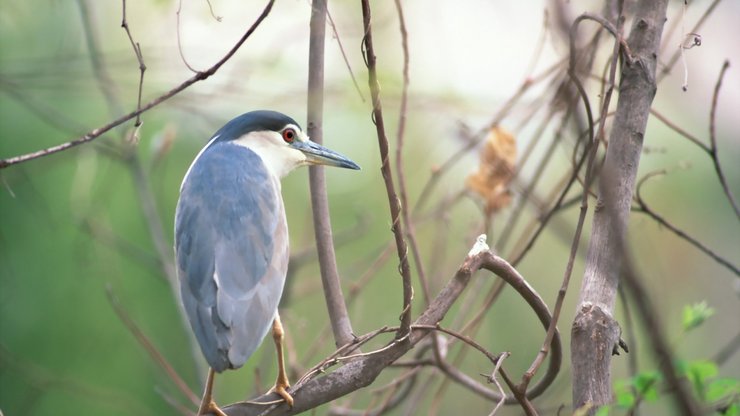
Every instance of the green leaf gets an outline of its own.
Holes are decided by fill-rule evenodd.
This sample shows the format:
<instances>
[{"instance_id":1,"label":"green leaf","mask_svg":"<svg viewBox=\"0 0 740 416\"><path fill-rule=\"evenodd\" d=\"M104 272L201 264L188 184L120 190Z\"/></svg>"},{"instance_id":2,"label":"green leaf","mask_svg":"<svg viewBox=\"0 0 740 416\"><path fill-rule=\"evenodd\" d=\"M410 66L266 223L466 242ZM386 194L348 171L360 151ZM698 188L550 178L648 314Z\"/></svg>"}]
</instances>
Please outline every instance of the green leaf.
<instances>
[{"instance_id":1,"label":"green leaf","mask_svg":"<svg viewBox=\"0 0 740 416\"><path fill-rule=\"evenodd\" d=\"M608 416L610 411L610 407L612 406L606 405L598 409L594 416Z\"/></svg>"},{"instance_id":2,"label":"green leaf","mask_svg":"<svg viewBox=\"0 0 740 416\"><path fill-rule=\"evenodd\" d=\"M732 403L727 409L724 413L724 416L740 416L740 405L737 404L739 403Z\"/></svg>"},{"instance_id":3,"label":"green leaf","mask_svg":"<svg viewBox=\"0 0 740 416\"><path fill-rule=\"evenodd\" d=\"M635 376L632 383L639 395L643 397L647 402L652 402L658 399L658 393L657 386L661 380L661 376L659 372L655 371L649 371L647 372L642 372Z\"/></svg>"},{"instance_id":4,"label":"green leaf","mask_svg":"<svg viewBox=\"0 0 740 416\"><path fill-rule=\"evenodd\" d=\"M706 387L706 400L709 402L716 402L733 395L740 395L740 379L721 378L711 381Z\"/></svg>"},{"instance_id":5,"label":"green leaf","mask_svg":"<svg viewBox=\"0 0 740 416\"><path fill-rule=\"evenodd\" d=\"M632 391L632 385L623 380L617 380L614 387L615 393L616 398L615 399L617 406L621 409L629 409L633 407L636 401L636 399Z\"/></svg>"},{"instance_id":6,"label":"green leaf","mask_svg":"<svg viewBox=\"0 0 740 416\"><path fill-rule=\"evenodd\" d=\"M718 373L718 367L714 362L706 360L698 360L696 361L692 361L689 366L689 371L694 375L704 382L706 382L709 378L716 377Z\"/></svg>"},{"instance_id":7,"label":"green leaf","mask_svg":"<svg viewBox=\"0 0 740 416\"><path fill-rule=\"evenodd\" d=\"M703 360L697 360L689 363L686 375L693 385L694 389L698 396L704 399L706 395L706 386L708 383L710 378L716 377L718 373L718 368L714 362Z\"/></svg>"},{"instance_id":8,"label":"green leaf","mask_svg":"<svg viewBox=\"0 0 740 416\"><path fill-rule=\"evenodd\" d=\"M715 310L707 305L706 300L695 304L685 306L683 310L683 315L682 326L684 331L689 331L699 326L715 313Z\"/></svg>"}]
</instances>

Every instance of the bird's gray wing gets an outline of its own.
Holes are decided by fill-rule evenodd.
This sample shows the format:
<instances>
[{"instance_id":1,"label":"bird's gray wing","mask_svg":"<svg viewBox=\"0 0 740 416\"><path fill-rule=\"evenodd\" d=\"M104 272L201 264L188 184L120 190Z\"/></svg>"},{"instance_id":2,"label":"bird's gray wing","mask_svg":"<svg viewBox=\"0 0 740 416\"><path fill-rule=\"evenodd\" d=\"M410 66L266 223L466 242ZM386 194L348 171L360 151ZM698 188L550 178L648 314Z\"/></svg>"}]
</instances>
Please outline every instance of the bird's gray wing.
<instances>
[{"instance_id":1,"label":"bird's gray wing","mask_svg":"<svg viewBox=\"0 0 740 416\"><path fill-rule=\"evenodd\" d=\"M175 217L175 251L182 298L189 320L208 363L216 371L240 367L258 347L270 327L281 295L287 268L288 244L284 210L277 183L269 174L258 156L250 150L238 145L227 143L214 143L194 161L183 183Z\"/></svg>"}]
</instances>

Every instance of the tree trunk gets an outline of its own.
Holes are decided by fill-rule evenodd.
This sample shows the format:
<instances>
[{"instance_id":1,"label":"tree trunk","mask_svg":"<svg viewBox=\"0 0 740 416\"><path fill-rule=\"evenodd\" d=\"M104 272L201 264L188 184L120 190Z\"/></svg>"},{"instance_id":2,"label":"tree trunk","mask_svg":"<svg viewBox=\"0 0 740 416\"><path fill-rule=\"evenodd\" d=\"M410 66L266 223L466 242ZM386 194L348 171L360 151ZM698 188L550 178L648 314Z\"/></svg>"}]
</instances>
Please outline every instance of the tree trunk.
<instances>
[{"instance_id":1,"label":"tree trunk","mask_svg":"<svg viewBox=\"0 0 740 416\"><path fill-rule=\"evenodd\" d=\"M599 199L596 205L580 298L572 328L571 355L573 370L573 405L575 409L592 404L589 414L594 414L598 407L612 401L610 364L612 353L619 340L620 328L614 317L614 308L623 254L621 245L625 234L644 135L651 105L656 91L655 75L657 58L663 26L666 19L667 0L643 0L636 6L634 19L627 43L632 53L631 60L626 60L622 67L618 104L600 182Z\"/></svg>"}]
</instances>

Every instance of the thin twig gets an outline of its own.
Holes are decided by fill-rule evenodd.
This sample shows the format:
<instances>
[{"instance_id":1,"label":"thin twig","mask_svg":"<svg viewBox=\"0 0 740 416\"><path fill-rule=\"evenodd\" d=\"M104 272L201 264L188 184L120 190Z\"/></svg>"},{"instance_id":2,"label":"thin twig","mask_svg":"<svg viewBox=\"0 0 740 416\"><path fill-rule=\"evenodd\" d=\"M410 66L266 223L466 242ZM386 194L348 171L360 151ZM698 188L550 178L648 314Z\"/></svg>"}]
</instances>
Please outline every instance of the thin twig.
<instances>
[{"instance_id":1,"label":"thin twig","mask_svg":"<svg viewBox=\"0 0 740 416\"><path fill-rule=\"evenodd\" d=\"M469 337L474 337L482 327L483 318L506 286L506 282L501 279L497 279L493 284L477 313L473 317L470 321L461 326L460 333L465 334ZM431 408L436 409L441 402L445 391L453 380L448 377L442 381L432 397L434 397ZM459 317L468 315L466 310L474 304L470 299L477 295L479 291L469 291L465 299L461 302L461 306L458 312ZM462 348L458 351L451 364L456 367L460 365L468 353L469 349ZM445 343L445 348L447 351L456 339L456 338ZM436 357L437 362L441 361L440 357ZM456 321L452 324L456 326ZM479 288L482 285L478 284Z\"/></svg>"},{"instance_id":2,"label":"thin twig","mask_svg":"<svg viewBox=\"0 0 740 416\"><path fill-rule=\"evenodd\" d=\"M605 137L605 122L615 84L617 64L621 47L624 42L622 38L622 27L624 19L620 17L617 24L616 32L609 30L615 37L609 73L609 78L602 105L600 119L596 137L590 137L590 153L585 173L584 190L581 201L581 208L571 245L571 249L560 289L559 289L553 313L553 318L542 346L537 356L523 377L520 387L525 391L529 382L544 361L548 353L550 342L556 331L556 327L568 288L580 242L583 228L588 210L589 190L594 180L595 173L593 167L599 141ZM571 65L575 65L575 44L574 39L579 19L575 20L571 32L571 51ZM569 74L576 80L576 67L569 67Z\"/></svg>"},{"instance_id":3,"label":"thin twig","mask_svg":"<svg viewBox=\"0 0 740 416\"><path fill-rule=\"evenodd\" d=\"M472 136L471 140L465 146L454 153L439 166L433 169L431 175L423 187L412 211L414 215L418 215L434 189L445 173L449 171L455 164L461 160L463 156L476 147L491 127L499 124L530 88L546 80L558 70L566 60L561 60L544 70L538 76L525 78L520 85L514 95L510 97L488 123Z\"/></svg>"},{"instance_id":4,"label":"thin twig","mask_svg":"<svg viewBox=\"0 0 740 416\"><path fill-rule=\"evenodd\" d=\"M96 82L101 91L110 111L118 113L122 111L121 105L116 98L115 89L115 84L107 70L106 64L98 46L98 41L94 28L90 14L89 7L86 0L78 0L77 2L80 12L87 47L90 53L90 59L93 69L93 73Z\"/></svg>"},{"instance_id":5,"label":"thin twig","mask_svg":"<svg viewBox=\"0 0 740 416\"><path fill-rule=\"evenodd\" d=\"M157 209L156 202L144 169L138 156L134 152L131 157L127 160L127 164L130 169L138 196L141 204L141 209L150 233L154 245L161 270L169 284L173 292L173 299L179 299L178 290L177 276L174 263L172 257L172 247L165 236L162 221ZM182 315L184 320L185 315L184 312Z\"/></svg>"},{"instance_id":6,"label":"thin twig","mask_svg":"<svg viewBox=\"0 0 740 416\"><path fill-rule=\"evenodd\" d=\"M192 416L192 409L188 406L181 403L177 400L171 395L157 386L155 386L155 391L173 410L177 411L180 415L185 416Z\"/></svg>"},{"instance_id":7,"label":"thin twig","mask_svg":"<svg viewBox=\"0 0 740 416\"><path fill-rule=\"evenodd\" d=\"M344 48L336 26L331 15L327 7L327 17L328 19L341 54L356 90L362 102L365 103L366 101L358 82L352 69L351 65Z\"/></svg>"},{"instance_id":8,"label":"thin twig","mask_svg":"<svg viewBox=\"0 0 740 416\"><path fill-rule=\"evenodd\" d=\"M144 76L146 69L140 44L135 42L130 30L127 20L126 9L126 0L122 0L122 21L121 26L125 31L133 49L139 65L140 76L138 89L137 110L141 109L142 94L143 88ZM136 117L135 127L138 128L141 124L140 113Z\"/></svg>"},{"instance_id":9,"label":"thin twig","mask_svg":"<svg viewBox=\"0 0 740 416\"><path fill-rule=\"evenodd\" d=\"M173 294L174 300L178 298L178 289L176 273L171 254L171 248L165 238L161 221L154 198L134 146L124 146L119 156L127 165L132 176L141 204L142 212L155 247L161 272L169 284ZM108 72L107 66L99 49L94 25L90 17L86 0L78 0L84 29L91 58L94 76L105 99L111 116L122 111L122 106ZM190 331L186 331L189 337L194 358L199 355L194 337ZM187 328L187 319L180 303L176 302L180 308L180 315L183 325ZM200 373L199 360L195 360L196 368ZM121 133L121 139L125 135ZM129 141L129 145L135 144Z\"/></svg>"},{"instance_id":10,"label":"thin twig","mask_svg":"<svg viewBox=\"0 0 740 416\"><path fill-rule=\"evenodd\" d=\"M225 56L205 71L199 72L194 75L169 91L149 102L138 109L120 117L102 126L92 130L82 136L67 142L29 153L0 160L0 169L13 165L63 151L94 140L112 129L173 97L197 82L205 80L217 72L226 62L230 60L243 44L252 34L267 16L270 12L275 0L269 0L259 17L229 51Z\"/></svg>"},{"instance_id":11,"label":"thin twig","mask_svg":"<svg viewBox=\"0 0 740 416\"><path fill-rule=\"evenodd\" d=\"M375 259L373 262L349 288L349 293L347 297L347 306L351 306L357 298L361 291L374 277L378 276L378 270L385 265L393 251L393 243L389 242L383 250ZM312 344L308 347L303 355L303 367L307 366L310 361L326 343L326 338L329 334L331 327L331 322L325 324Z\"/></svg>"},{"instance_id":12,"label":"thin twig","mask_svg":"<svg viewBox=\"0 0 740 416\"><path fill-rule=\"evenodd\" d=\"M723 365L740 349L740 332L738 332L732 339L713 356L712 361L716 363L719 367Z\"/></svg>"},{"instance_id":13,"label":"thin twig","mask_svg":"<svg viewBox=\"0 0 740 416\"><path fill-rule=\"evenodd\" d=\"M544 177L544 173L555 153L555 149L562 139L561 129L565 126L571 113L572 106L569 106L563 118L560 128L551 142L549 146L544 152L541 160L536 165L530 179L522 191L515 206L506 222L496 245L497 249L502 250L506 247L508 241L525 210L525 204L530 201L530 197L540 180ZM529 148L524 151L522 158L517 165L512 177L518 178L531 154L535 144L539 141L539 138L544 136L544 130L549 124L551 116L554 112L550 112L550 116L546 117L534 136Z\"/></svg>"},{"instance_id":14,"label":"thin twig","mask_svg":"<svg viewBox=\"0 0 740 416\"><path fill-rule=\"evenodd\" d=\"M111 286L109 284L106 288L106 294L109 302L113 308L116 314L124 325L140 344L147 352L152 360L160 366L175 384L182 394L190 400L196 406L200 404L200 399L193 393L167 360L152 343L128 314L115 295Z\"/></svg>"},{"instance_id":15,"label":"thin twig","mask_svg":"<svg viewBox=\"0 0 740 416\"><path fill-rule=\"evenodd\" d=\"M425 329L437 331L450 335L459 340L469 345L477 350L487 357L491 363L495 365L498 362L500 355L493 354L484 347L472 339L460 333L450 329L444 328L438 324L436 325L412 325L412 329Z\"/></svg>"},{"instance_id":16,"label":"thin twig","mask_svg":"<svg viewBox=\"0 0 740 416\"><path fill-rule=\"evenodd\" d=\"M396 338L401 339L406 337L410 331L411 317L411 305L413 294L408 257L408 248L404 236L403 226L401 222L401 202L396 192L391 169L389 153L389 143L386 135L380 95L380 85L377 77L376 66L376 58L373 43L371 20L371 12L368 0L362 0L363 25L365 34L363 40L365 61L369 72L369 85L371 92L373 107L373 120L376 128L382 165L381 170L384 179L392 222L391 230L394 234L399 260L399 271L402 278L403 294L403 306L400 318L401 325Z\"/></svg>"},{"instance_id":17,"label":"thin twig","mask_svg":"<svg viewBox=\"0 0 740 416\"><path fill-rule=\"evenodd\" d=\"M579 172L591 153L589 150L591 145L589 143L586 148L570 174L567 182L560 193L557 199L550 209L539 218L539 225L536 231L530 237L519 252L511 256L514 267L519 264L533 246L552 218L561 208L568 193L575 182Z\"/></svg>"},{"instance_id":18,"label":"thin twig","mask_svg":"<svg viewBox=\"0 0 740 416\"><path fill-rule=\"evenodd\" d=\"M540 58L543 50L546 43L548 31L549 23L548 25L549 17L549 12L546 6L543 11L543 18L542 22L540 35L529 63L527 66L527 70L525 70L526 77L531 77Z\"/></svg>"},{"instance_id":19,"label":"thin twig","mask_svg":"<svg viewBox=\"0 0 740 416\"><path fill-rule=\"evenodd\" d=\"M178 8L176 12L176 27L177 39L178 51L181 59L185 66L192 72L196 74L200 72L190 65L185 56L182 45L180 24L181 18L182 4L183 0L179 0Z\"/></svg>"},{"instance_id":20,"label":"thin twig","mask_svg":"<svg viewBox=\"0 0 740 416\"><path fill-rule=\"evenodd\" d=\"M644 213L666 228L698 249L732 272L738 277L740 277L740 269L729 261L720 256L712 250L684 231L679 229L652 209L645 201L642 196L641 192L643 184L653 177L666 174L665 170L652 172L647 174L638 182L636 192L636 200L637 206L634 210Z\"/></svg>"},{"instance_id":21,"label":"thin twig","mask_svg":"<svg viewBox=\"0 0 740 416\"><path fill-rule=\"evenodd\" d=\"M724 76L730 64L729 60L725 60L713 92L712 103L710 113L709 135L711 151L710 153L720 182L723 190L732 207L738 219L740 219L740 208L731 191L720 164L716 138L716 131L715 127L716 113L718 98Z\"/></svg>"},{"instance_id":22,"label":"thin twig","mask_svg":"<svg viewBox=\"0 0 740 416\"><path fill-rule=\"evenodd\" d=\"M502 366L503 362L510 354L509 352L503 352L498 358L495 367L490 376L487 377L494 382L502 395L502 399L496 405L489 415L490 416L494 416L502 406L505 402L505 393L500 383L496 377L496 373L500 371Z\"/></svg>"},{"instance_id":23,"label":"thin twig","mask_svg":"<svg viewBox=\"0 0 740 416\"><path fill-rule=\"evenodd\" d=\"M353 339L352 341L341 346L337 350L310 369L297 381L293 387L295 389L311 380L316 375L322 373L329 367L338 363L340 358L349 356L352 352L357 350L363 345L381 334L397 330L397 328L381 327L381 328Z\"/></svg>"},{"instance_id":24,"label":"thin twig","mask_svg":"<svg viewBox=\"0 0 740 416\"><path fill-rule=\"evenodd\" d=\"M414 224L410 217L410 205L408 199L403 162L404 135L407 117L408 97L408 92L410 80L409 75L409 59L408 36L403 10L400 0L395 0L396 8L399 20L399 30L401 34L401 41L403 53L403 83L397 132L396 163L396 174L398 179L402 218L406 229L406 233L417 270L419 281L421 285L424 298L424 305L428 306L431 299L430 291L427 279L416 238L416 234Z\"/></svg>"},{"instance_id":25,"label":"thin twig","mask_svg":"<svg viewBox=\"0 0 740 416\"><path fill-rule=\"evenodd\" d=\"M388 260L392 252L393 246L392 242L388 242L386 246L373 262L354 283L350 285L346 305L351 306L363 288L376 276L378 276L378 271ZM303 355L304 367L312 360L324 343L325 337L329 335L330 323L326 323L319 333L319 334Z\"/></svg>"},{"instance_id":26,"label":"thin twig","mask_svg":"<svg viewBox=\"0 0 740 416\"><path fill-rule=\"evenodd\" d=\"M206 0L207 3L209 8L209 11L211 15L217 22L221 22L222 20L222 16L218 16L215 12L215 11L211 2L211 0Z\"/></svg>"},{"instance_id":27,"label":"thin twig","mask_svg":"<svg viewBox=\"0 0 740 416\"><path fill-rule=\"evenodd\" d=\"M670 58L667 63L663 66L660 72L656 77L656 84L659 84L666 75L668 75L680 57L681 51L682 53L682 48L678 48ZM704 12L697 22L690 31L690 32L694 33L698 32L700 28L715 9L721 0L714 0Z\"/></svg>"},{"instance_id":28,"label":"thin twig","mask_svg":"<svg viewBox=\"0 0 740 416\"><path fill-rule=\"evenodd\" d=\"M711 156L711 151L710 147L705 144L699 139L676 124L656 110L651 107L650 111L652 115L662 122L668 127L687 139L699 147L706 152Z\"/></svg>"}]
</instances>

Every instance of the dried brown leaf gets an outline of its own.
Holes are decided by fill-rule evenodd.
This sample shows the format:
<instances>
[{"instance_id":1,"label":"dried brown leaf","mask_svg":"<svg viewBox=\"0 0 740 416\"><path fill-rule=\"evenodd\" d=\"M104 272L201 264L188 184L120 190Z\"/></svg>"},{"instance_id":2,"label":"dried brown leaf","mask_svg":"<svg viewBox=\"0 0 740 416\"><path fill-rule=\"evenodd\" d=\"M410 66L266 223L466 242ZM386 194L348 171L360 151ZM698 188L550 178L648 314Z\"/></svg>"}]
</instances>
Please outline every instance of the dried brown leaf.
<instances>
[{"instance_id":1,"label":"dried brown leaf","mask_svg":"<svg viewBox=\"0 0 740 416\"><path fill-rule=\"evenodd\" d=\"M465 185L468 190L477 195L483 200L486 214L490 215L507 206L512 201L508 186L514 173L517 153L516 142L513 135L501 127L497 127L491 129L487 138L481 150L478 170L467 177Z\"/></svg>"}]
</instances>

